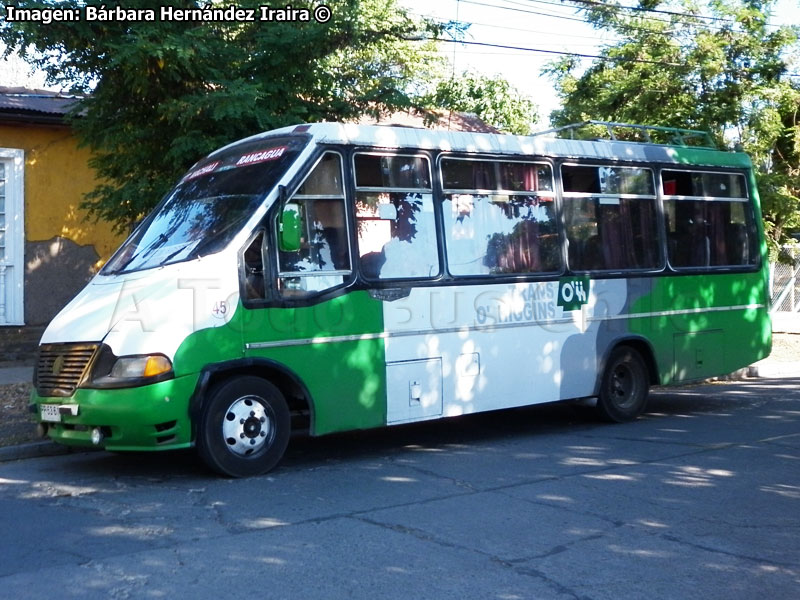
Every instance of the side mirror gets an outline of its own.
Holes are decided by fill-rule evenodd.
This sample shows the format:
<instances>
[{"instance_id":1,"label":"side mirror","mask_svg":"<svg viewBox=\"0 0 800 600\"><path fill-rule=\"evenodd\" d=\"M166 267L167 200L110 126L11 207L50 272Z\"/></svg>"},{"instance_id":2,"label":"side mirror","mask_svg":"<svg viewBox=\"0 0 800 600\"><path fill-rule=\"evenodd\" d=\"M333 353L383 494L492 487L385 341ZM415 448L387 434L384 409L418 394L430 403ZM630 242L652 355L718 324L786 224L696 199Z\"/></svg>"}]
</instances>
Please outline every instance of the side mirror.
<instances>
[{"instance_id":1,"label":"side mirror","mask_svg":"<svg viewBox=\"0 0 800 600\"><path fill-rule=\"evenodd\" d=\"M281 251L288 252L296 252L300 250L301 246L301 225L300 206L295 203L289 203L284 205L279 222L279 247Z\"/></svg>"}]
</instances>

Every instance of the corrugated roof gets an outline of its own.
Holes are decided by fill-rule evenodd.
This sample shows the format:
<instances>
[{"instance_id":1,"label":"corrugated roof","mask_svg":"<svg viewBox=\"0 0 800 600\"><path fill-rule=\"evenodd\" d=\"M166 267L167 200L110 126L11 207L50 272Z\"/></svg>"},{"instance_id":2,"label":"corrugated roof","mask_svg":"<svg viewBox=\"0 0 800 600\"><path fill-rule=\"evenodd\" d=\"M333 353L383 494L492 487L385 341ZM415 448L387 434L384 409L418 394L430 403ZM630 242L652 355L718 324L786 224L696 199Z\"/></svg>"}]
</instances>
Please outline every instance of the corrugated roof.
<instances>
[{"instance_id":1,"label":"corrugated roof","mask_svg":"<svg viewBox=\"0 0 800 600\"><path fill-rule=\"evenodd\" d=\"M52 121L61 119L80 98L73 95L68 95L46 90L37 90L18 87L8 87L0 86L0 120L5 119L21 120L26 117L33 121L40 120Z\"/></svg>"}]
</instances>

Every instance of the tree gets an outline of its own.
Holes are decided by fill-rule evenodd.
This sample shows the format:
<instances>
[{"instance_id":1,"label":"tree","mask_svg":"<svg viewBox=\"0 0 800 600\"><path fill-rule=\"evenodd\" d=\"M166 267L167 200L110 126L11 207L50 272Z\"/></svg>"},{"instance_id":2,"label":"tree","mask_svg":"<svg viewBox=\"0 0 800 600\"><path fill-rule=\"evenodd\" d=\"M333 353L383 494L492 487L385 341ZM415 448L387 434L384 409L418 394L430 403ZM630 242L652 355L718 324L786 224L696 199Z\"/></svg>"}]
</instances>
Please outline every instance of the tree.
<instances>
[{"instance_id":1,"label":"tree","mask_svg":"<svg viewBox=\"0 0 800 600\"><path fill-rule=\"evenodd\" d=\"M548 71L554 79L564 107L550 115L554 126L594 119L700 129L711 132L721 146L742 145L752 156L759 171L759 185L767 227L773 246L785 240L787 228L800 225L800 216L796 193L800 190L797 117L799 84L788 76L789 60L797 54L797 28L770 26L768 13L775 0L709 0L703 7L694 0L641 0L638 6L623 8L622 3L572 0L596 27L612 30L621 41L601 51L601 58L579 75L577 60L569 56L550 65Z\"/></svg>"},{"instance_id":2,"label":"tree","mask_svg":"<svg viewBox=\"0 0 800 600\"><path fill-rule=\"evenodd\" d=\"M754 158L759 171L758 180L766 230L772 243L771 252L783 258L778 251L780 245L788 241L788 233L800 231L800 85L782 82L770 90L766 91L758 108L751 116L743 145Z\"/></svg>"},{"instance_id":3,"label":"tree","mask_svg":"<svg viewBox=\"0 0 800 600\"><path fill-rule=\"evenodd\" d=\"M225 143L258 132L298 122L353 119L360 114L412 107L416 101L409 92L409 82L429 79L438 61L425 39L437 36L437 26L412 20L391 0L341 0L333 5L328 22L260 21L259 5L285 10L287 3L279 1L241 0L234 6L254 11L255 20L162 20L159 1L129 0L123 5L127 16L133 10L153 10L154 20L128 19L115 12L111 20L88 20L88 10L104 5L104 0L18 0L17 9L62 9L79 11L81 20L60 22L5 22L0 25L0 40L8 45L7 53L19 51L33 64L46 71L50 82L84 95L72 114L72 123L82 143L94 153L91 163L102 181L83 205L96 217L112 222L121 232L150 210L176 180L194 161ZM232 5L189 0L174 0L168 5L181 9L224 8ZM312 10L318 2L299 0L291 3L291 8Z\"/></svg>"},{"instance_id":4,"label":"tree","mask_svg":"<svg viewBox=\"0 0 800 600\"><path fill-rule=\"evenodd\" d=\"M531 126L538 121L537 107L531 99L521 94L504 78L497 76L486 76L470 72L466 72L457 77L450 78L442 77L436 82L432 93L426 97L423 103L436 108L474 113L485 122L503 132L524 135L531 134Z\"/></svg>"}]
</instances>

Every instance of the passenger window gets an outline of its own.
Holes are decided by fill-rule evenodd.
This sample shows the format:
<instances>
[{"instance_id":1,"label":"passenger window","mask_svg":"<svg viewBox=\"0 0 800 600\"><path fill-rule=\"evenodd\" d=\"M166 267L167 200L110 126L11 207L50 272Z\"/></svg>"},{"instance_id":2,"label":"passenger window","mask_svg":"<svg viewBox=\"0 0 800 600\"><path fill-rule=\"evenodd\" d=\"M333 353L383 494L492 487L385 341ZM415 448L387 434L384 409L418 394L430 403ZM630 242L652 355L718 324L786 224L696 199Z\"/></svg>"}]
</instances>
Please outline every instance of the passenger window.
<instances>
[{"instance_id":1,"label":"passenger window","mask_svg":"<svg viewBox=\"0 0 800 600\"><path fill-rule=\"evenodd\" d=\"M440 162L445 195L443 209L447 248L448 266L451 274L459 276L492 275L497 274L555 272L561 269L560 246L558 237L551 168L547 164L447 158Z\"/></svg>"},{"instance_id":2,"label":"passenger window","mask_svg":"<svg viewBox=\"0 0 800 600\"><path fill-rule=\"evenodd\" d=\"M652 170L638 167L563 165L561 169L564 192L564 216L568 246L568 262L571 269L577 271L614 270L641 270L658 268L663 264L658 235L656 198Z\"/></svg>"},{"instance_id":3,"label":"passenger window","mask_svg":"<svg viewBox=\"0 0 800 600\"><path fill-rule=\"evenodd\" d=\"M429 163L427 157L394 155L358 154L354 157L356 181L356 212L358 243L361 271L367 279L433 278L440 273Z\"/></svg>"},{"instance_id":4,"label":"passenger window","mask_svg":"<svg viewBox=\"0 0 800 600\"><path fill-rule=\"evenodd\" d=\"M284 248L280 242L281 231L276 231L279 237L278 248L278 292L285 297L300 297L344 284L352 272L350 261L341 157L334 152L324 154L285 208L292 209L292 227L300 228L298 248ZM280 229L282 223L279 217L276 230Z\"/></svg>"},{"instance_id":5,"label":"passenger window","mask_svg":"<svg viewBox=\"0 0 800 600\"><path fill-rule=\"evenodd\" d=\"M752 208L747 197L745 178L739 173L724 173L666 170L661 173L664 196L664 206L668 236L668 254L670 264L674 267L715 267L756 265L758 258L758 249Z\"/></svg>"},{"instance_id":6,"label":"passenger window","mask_svg":"<svg viewBox=\"0 0 800 600\"><path fill-rule=\"evenodd\" d=\"M430 189L430 171L427 157L390 155L357 154L354 159L356 179L356 186L360 189L372 188L387 189L408 189L421 190Z\"/></svg>"}]
</instances>

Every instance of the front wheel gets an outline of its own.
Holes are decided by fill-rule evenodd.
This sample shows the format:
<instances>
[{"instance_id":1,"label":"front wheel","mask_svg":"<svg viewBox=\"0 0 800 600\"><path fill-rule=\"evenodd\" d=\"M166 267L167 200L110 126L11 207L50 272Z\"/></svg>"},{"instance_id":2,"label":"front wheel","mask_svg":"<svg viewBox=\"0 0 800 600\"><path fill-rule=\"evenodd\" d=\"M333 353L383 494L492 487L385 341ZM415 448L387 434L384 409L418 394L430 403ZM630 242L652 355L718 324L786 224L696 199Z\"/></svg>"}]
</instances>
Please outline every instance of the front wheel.
<instances>
[{"instance_id":1,"label":"front wheel","mask_svg":"<svg viewBox=\"0 0 800 600\"><path fill-rule=\"evenodd\" d=\"M627 346L619 346L612 351L604 371L596 407L599 416L605 420L612 422L626 422L634 420L643 411L646 404L649 389L648 374L647 368L640 354L632 348Z\"/></svg>"},{"instance_id":2,"label":"front wheel","mask_svg":"<svg viewBox=\"0 0 800 600\"><path fill-rule=\"evenodd\" d=\"M245 477L266 473L275 467L282 457L288 444L291 423L289 409L280 391L268 381L252 376L239 376L223 382L211 390L198 425L197 438L197 449L200 457L210 468L222 474L233 477Z\"/></svg>"}]
</instances>

